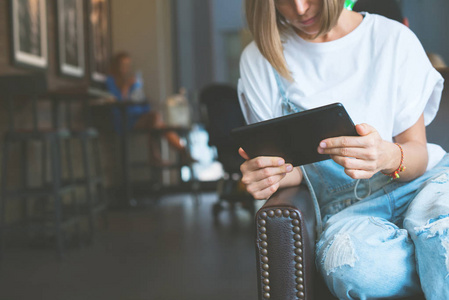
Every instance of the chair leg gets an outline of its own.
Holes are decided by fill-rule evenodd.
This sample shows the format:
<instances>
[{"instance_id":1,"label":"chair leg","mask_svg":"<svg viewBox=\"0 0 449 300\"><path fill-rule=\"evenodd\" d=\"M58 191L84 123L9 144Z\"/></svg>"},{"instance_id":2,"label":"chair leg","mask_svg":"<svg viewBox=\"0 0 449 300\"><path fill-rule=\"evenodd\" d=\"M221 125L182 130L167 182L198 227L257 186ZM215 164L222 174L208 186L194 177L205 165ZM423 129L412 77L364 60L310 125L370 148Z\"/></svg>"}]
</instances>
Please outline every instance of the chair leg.
<instances>
[{"instance_id":1,"label":"chair leg","mask_svg":"<svg viewBox=\"0 0 449 300\"><path fill-rule=\"evenodd\" d=\"M76 220L75 225L75 229L78 245L81 246L81 232L79 220L80 214L80 205L79 200L76 194L76 190L72 189L70 197L71 197L71 203L73 210L73 216ZM75 181L73 165L73 154L71 146L71 139L65 139L65 148L67 168L68 181L70 185L75 185Z\"/></svg>"},{"instance_id":2,"label":"chair leg","mask_svg":"<svg viewBox=\"0 0 449 300\"><path fill-rule=\"evenodd\" d=\"M105 187L103 171L101 157L101 153L99 143L99 138L97 137L92 140L93 144L91 145L93 146L95 170L95 176L100 179L97 184L96 189L97 187L97 204L104 206L104 209L102 213L103 222L105 228L109 228L109 221L107 212L108 202L105 196Z\"/></svg>"},{"instance_id":3,"label":"chair leg","mask_svg":"<svg viewBox=\"0 0 449 300\"><path fill-rule=\"evenodd\" d=\"M196 175L193 164L192 162L189 162L187 166L188 166L191 176L191 185L192 195L194 199L196 206L199 206L201 203L200 194L199 196L200 183ZM186 146L190 154L191 147L193 144L192 142L190 133L187 133L186 138L185 136L186 142Z\"/></svg>"},{"instance_id":4,"label":"chair leg","mask_svg":"<svg viewBox=\"0 0 449 300\"><path fill-rule=\"evenodd\" d=\"M49 141L45 139L44 139L40 141L41 147L41 163L40 167L41 177L40 182L41 186L45 186L49 181L48 180L48 157L49 155L47 146ZM48 199L45 198L47 197L39 197L33 208L32 213L37 215L44 216L45 214L46 205L48 205Z\"/></svg>"},{"instance_id":5,"label":"chair leg","mask_svg":"<svg viewBox=\"0 0 449 300\"><path fill-rule=\"evenodd\" d=\"M28 172L28 166L29 166L27 149L28 150L28 141L22 141L20 146L21 148L20 170L21 178L21 187L23 191L29 187ZM27 237L29 241L31 237L31 228L30 215L28 203L28 198L23 196L22 201L22 209L23 216L25 223Z\"/></svg>"},{"instance_id":6,"label":"chair leg","mask_svg":"<svg viewBox=\"0 0 449 300\"><path fill-rule=\"evenodd\" d=\"M95 230L94 225L94 207L92 199L92 180L90 167L89 163L88 146L88 141L86 137L82 137L81 139L82 157L84 173L84 181L85 191L87 203L87 209L89 232L89 242L93 242L94 230Z\"/></svg>"},{"instance_id":7,"label":"chair leg","mask_svg":"<svg viewBox=\"0 0 449 300\"><path fill-rule=\"evenodd\" d=\"M97 137L92 139L92 143L94 158L94 164L95 172L96 176L101 177L103 177L103 171L101 163L101 153L99 145L99 138Z\"/></svg>"},{"instance_id":8,"label":"chair leg","mask_svg":"<svg viewBox=\"0 0 449 300\"><path fill-rule=\"evenodd\" d=\"M9 142L4 140L2 150L2 164L1 171L2 169L1 176L2 176L1 181L1 195L0 202L1 200L0 207L0 259L2 258L4 251L4 241L5 215L6 201L7 175L6 177L8 167L9 153Z\"/></svg>"},{"instance_id":9,"label":"chair leg","mask_svg":"<svg viewBox=\"0 0 449 300\"><path fill-rule=\"evenodd\" d=\"M54 137L51 140L51 159L52 181L53 193L55 213L55 222L54 227L55 225L56 244L58 256L61 258L63 257L63 249L64 251L62 228L62 198L60 194L61 184L61 151L58 139Z\"/></svg>"},{"instance_id":10,"label":"chair leg","mask_svg":"<svg viewBox=\"0 0 449 300\"><path fill-rule=\"evenodd\" d=\"M75 228L76 236L78 244L78 247L81 247L81 224L80 226L81 212L79 198L76 193L76 189L72 189L70 196L72 205L74 213L75 223ZM66 139L65 142L66 153L67 167L68 180L71 185L76 185L75 174L73 167L73 155L71 139Z\"/></svg>"},{"instance_id":11,"label":"chair leg","mask_svg":"<svg viewBox=\"0 0 449 300\"><path fill-rule=\"evenodd\" d=\"M150 165L154 163L154 167L150 167L150 180L155 182L155 188L153 192L156 194L156 200L155 198L156 203L159 203L162 195L161 192L164 186L164 178L166 174L166 170L162 167L157 167L157 162L154 157L159 156L162 161L168 157L164 157L166 153L163 150L164 145L162 139L161 141L160 135L153 135L149 137L151 141L149 144L149 152L150 154L149 159Z\"/></svg>"},{"instance_id":12,"label":"chair leg","mask_svg":"<svg viewBox=\"0 0 449 300\"><path fill-rule=\"evenodd\" d=\"M42 182L44 185L47 181L47 178L48 174L47 169L48 165L47 164L47 157L48 153L47 146L47 141L45 140L43 140L41 145L41 170Z\"/></svg>"},{"instance_id":13,"label":"chair leg","mask_svg":"<svg viewBox=\"0 0 449 300\"><path fill-rule=\"evenodd\" d=\"M195 174L192 164L189 164L188 167L191 174L191 184L192 196L194 200L196 206L198 206L201 204L201 200L199 190L200 189L199 187L200 183Z\"/></svg>"}]
</instances>

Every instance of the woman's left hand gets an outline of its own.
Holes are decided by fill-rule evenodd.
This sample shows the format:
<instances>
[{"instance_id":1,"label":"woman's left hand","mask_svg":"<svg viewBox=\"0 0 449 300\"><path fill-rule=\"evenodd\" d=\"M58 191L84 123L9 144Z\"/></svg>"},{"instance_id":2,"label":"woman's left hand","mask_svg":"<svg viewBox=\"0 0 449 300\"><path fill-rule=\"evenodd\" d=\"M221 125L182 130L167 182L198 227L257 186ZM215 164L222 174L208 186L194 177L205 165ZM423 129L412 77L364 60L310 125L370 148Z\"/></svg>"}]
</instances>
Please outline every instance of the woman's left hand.
<instances>
[{"instance_id":1,"label":"woman's left hand","mask_svg":"<svg viewBox=\"0 0 449 300\"><path fill-rule=\"evenodd\" d=\"M318 149L319 154L328 154L337 163L345 168L345 173L353 179L366 179L370 178L379 171L385 169L388 163L388 154L392 150L391 146L397 147L393 144L383 140L375 128L367 124L356 125L356 131L361 136L346 136L326 139L320 142Z\"/></svg>"}]
</instances>

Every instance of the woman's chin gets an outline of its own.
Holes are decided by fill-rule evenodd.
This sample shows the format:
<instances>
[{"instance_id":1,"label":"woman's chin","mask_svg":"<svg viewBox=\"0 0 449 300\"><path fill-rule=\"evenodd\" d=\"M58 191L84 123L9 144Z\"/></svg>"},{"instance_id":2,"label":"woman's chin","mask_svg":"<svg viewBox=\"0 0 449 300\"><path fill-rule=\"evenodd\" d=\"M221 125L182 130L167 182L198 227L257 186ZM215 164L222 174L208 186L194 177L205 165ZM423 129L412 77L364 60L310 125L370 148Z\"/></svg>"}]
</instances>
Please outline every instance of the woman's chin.
<instances>
[{"instance_id":1,"label":"woman's chin","mask_svg":"<svg viewBox=\"0 0 449 300\"><path fill-rule=\"evenodd\" d=\"M295 30L297 34L301 37L305 39L310 40L315 38L319 32L319 30L311 30L313 29L307 30L301 29L297 27L295 27Z\"/></svg>"}]
</instances>

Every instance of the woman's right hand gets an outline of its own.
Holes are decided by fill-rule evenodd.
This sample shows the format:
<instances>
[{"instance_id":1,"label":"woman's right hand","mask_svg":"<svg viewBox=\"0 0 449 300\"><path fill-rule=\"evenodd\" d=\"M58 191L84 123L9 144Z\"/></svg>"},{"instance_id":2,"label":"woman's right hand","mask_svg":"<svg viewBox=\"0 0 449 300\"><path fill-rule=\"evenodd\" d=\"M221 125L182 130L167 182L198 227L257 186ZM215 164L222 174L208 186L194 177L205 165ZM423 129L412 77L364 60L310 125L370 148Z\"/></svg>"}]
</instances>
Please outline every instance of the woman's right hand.
<instances>
[{"instance_id":1,"label":"woman's right hand","mask_svg":"<svg viewBox=\"0 0 449 300\"><path fill-rule=\"evenodd\" d=\"M257 157L253 159L250 159L246 152L241 147L238 152L246 161L241 165L240 169L242 173L242 183L246 185L246 190L257 200L267 199L279 189L280 182L288 173L292 172L293 168L292 164L286 164L284 159L277 157Z\"/></svg>"}]
</instances>

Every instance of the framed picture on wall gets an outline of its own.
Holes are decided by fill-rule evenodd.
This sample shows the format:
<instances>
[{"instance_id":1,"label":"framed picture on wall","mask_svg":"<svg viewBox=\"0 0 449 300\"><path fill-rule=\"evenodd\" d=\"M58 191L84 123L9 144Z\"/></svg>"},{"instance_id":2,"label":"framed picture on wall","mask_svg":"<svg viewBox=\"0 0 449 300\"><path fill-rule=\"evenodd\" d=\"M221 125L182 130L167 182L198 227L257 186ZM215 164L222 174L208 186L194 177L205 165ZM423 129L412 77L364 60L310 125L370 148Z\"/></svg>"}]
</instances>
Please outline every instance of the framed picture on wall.
<instances>
[{"instance_id":1,"label":"framed picture on wall","mask_svg":"<svg viewBox=\"0 0 449 300\"><path fill-rule=\"evenodd\" d=\"M84 37L84 13L83 0L56 0L57 22L57 40L58 66L60 74L77 77L83 77L85 73Z\"/></svg>"},{"instance_id":2,"label":"framed picture on wall","mask_svg":"<svg viewBox=\"0 0 449 300\"><path fill-rule=\"evenodd\" d=\"M11 50L13 63L16 65L32 67L44 69L48 66L47 22L46 9L46 0L10 0L11 14Z\"/></svg>"},{"instance_id":3,"label":"framed picture on wall","mask_svg":"<svg viewBox=\"0 0 449 300\"><path fill-rule=\"evenodd\" d=\"M105 82L111 55L111 37L110 4L110 0L88 0L89 37L90 43L90 61L91 79L95 82Z\"/></svg>"}]
</instances>

